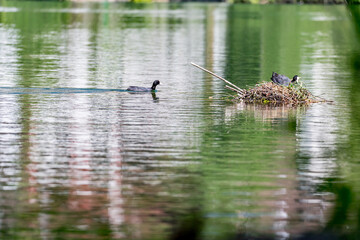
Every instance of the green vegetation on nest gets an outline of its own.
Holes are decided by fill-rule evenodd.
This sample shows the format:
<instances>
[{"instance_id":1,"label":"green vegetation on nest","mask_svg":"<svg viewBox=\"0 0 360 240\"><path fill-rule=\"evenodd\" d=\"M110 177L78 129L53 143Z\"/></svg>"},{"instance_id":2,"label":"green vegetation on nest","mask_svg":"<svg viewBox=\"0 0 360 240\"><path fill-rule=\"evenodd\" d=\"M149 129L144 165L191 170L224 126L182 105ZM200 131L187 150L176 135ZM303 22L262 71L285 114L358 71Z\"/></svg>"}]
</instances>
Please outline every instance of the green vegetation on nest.
<instances>
[{"instance_id":1,"label":"green vegetation on nest","mask_svg":"<svg viewBox=\"0 0 360 240\"><path fill-rule=\"evenodd\" d=\"M238 93L234 100L235 101L241 101L249 103L273 103L277 104L277 103L294 105L314 103L317 102L325 102L325 100L317 98L309 91L300 84L296 84L287 86L278 85L272 82L266 82L261 84L257 84L255 87Z\"/></svg>"}]
</instances>

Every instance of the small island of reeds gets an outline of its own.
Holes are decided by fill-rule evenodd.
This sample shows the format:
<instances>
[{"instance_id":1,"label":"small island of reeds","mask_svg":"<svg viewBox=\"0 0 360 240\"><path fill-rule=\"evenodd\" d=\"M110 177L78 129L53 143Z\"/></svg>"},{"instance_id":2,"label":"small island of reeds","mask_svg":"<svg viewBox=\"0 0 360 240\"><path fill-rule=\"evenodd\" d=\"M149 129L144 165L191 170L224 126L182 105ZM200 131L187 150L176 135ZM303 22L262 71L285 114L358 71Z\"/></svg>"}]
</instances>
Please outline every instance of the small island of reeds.
<instances>
[{"instance_id":1,"label":"small island of reeds","mask_svg":"<svg viewBox=\"0 0 360 240\"><path fill-rule=\"evenodd\" d=\"M279 85L275 83L271 82L265 82L257 84L252 88L246 89L242 89L225 79L194 63L191 64L216 77L224 81L228 84L225 87L237 93L231 100L235 102L255 103L268 104L281 104L297 106L296 105L315 103L324 102L330 102L326 100L315 96L300 83L295 84L291 84L288 86Z\"/></svg>"},{"instance_id":2,"label":"small island of reeds","mask_svg":"<svg viewBox=\"0 0 360 240\"><path fill-rule=\"evenodd\" d=\"M272 82L266 82L259 84L255 85L253 88L239 90L234 88L230 88L238 94L234 96L233 101L242 101L248 103L261 103L265 104L269 103L274 104L280 103L281 104L292 105L307 104L319 102L324 102L325 100L315 96L308 90L300 84L292 84L288 86L284 86L276 84Z\"/></svg>"}]
</instances>

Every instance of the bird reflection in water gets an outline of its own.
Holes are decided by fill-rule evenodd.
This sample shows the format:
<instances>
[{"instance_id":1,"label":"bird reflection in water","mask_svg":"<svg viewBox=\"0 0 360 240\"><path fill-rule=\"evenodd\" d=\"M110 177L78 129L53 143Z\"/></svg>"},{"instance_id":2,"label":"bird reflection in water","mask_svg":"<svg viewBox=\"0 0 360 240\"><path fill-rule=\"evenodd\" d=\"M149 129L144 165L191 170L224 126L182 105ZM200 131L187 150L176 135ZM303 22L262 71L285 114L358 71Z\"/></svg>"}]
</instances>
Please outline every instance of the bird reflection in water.
<instances>
[{"instance_id":1,"label":"bird reflection in water","mask_svg":"<svg viewBox=\"0 0 360 240\"><path fill-rule=\"evenodd\" d=\"M155 91L152 91L150 92L151 94L153 102L159 102L159 96L158 98ZM128 91L129 94L148 94L149 92L140 92Z\"/></svg>"}]
</instances>

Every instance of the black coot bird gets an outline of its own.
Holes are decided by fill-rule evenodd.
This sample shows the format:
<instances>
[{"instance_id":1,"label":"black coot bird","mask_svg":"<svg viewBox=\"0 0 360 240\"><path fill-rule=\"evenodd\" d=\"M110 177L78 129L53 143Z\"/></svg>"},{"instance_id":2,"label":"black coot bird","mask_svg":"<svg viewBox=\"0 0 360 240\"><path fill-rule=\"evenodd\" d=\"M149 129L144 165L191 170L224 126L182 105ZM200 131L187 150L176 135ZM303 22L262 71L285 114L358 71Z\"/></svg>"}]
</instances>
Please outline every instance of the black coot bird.
<instances>
[{"instance_id":1,"label":"black coot bird","mask_svg":"<svg viewBox=\"0 0 360 240\"><path fill-rule=\"evenodd\" d=\"M135 86L131 86L127 88L127 91L142 92L149 92L154 91L156 90L156 86L160 84L160 81L159 80L155 80L153 83L151 88L141 87Z\"/></svg>"},{"instance_id":2,"label":"black coot bird","mask_svg":"<svg viewBox=\"0 0 360 240\"><path fill-rule=\"evenodd\" d=\"M300 79L301 78L296 75L294 76L292 80L285 76L277 73L275 72L273 72L272 75L271 80L276 84L280 85L289 86L290 83L297 83L298 79Z\"/></svg>"}]
</instances>

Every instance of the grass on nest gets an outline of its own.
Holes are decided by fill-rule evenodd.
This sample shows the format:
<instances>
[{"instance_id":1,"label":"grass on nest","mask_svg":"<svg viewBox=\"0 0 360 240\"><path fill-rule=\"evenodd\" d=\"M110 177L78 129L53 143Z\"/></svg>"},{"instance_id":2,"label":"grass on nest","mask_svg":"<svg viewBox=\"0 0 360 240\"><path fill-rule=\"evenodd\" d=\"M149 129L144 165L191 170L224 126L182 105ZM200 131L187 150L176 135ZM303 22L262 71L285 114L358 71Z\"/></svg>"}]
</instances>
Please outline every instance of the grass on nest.
<instances>
[{"instance_id":1,"label":"grass on nest","mask_svg":"<svg viewBox=\"0 0 360 240\"><path fill-rule=\"evenodd\" d=\"M238 92L238 95L234 99L234 101L242 101L248 103L261 103L268 104L266 103L279 104L288 104L293 105L306 104L318 102L324 102L325 100L316 97L309 91L302 86L302 84L291 84L287 86L278 85L272 82L263 82L265 83L258 84L253 88L246 90L245 88L242 92Z\"/></svg>"}]
</instances>

